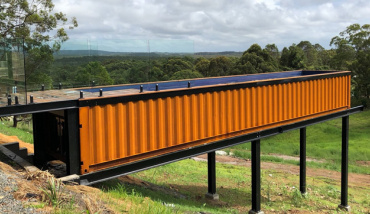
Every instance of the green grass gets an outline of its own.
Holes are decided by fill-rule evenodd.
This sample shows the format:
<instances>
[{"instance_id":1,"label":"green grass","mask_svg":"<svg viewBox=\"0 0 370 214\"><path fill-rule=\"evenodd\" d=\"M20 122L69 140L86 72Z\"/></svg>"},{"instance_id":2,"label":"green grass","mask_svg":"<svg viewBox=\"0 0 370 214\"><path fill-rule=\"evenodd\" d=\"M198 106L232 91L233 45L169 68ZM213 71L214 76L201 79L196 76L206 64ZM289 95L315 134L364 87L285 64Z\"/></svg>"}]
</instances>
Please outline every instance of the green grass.
<instances>
[{"instance_id":1,"label":"green grass","mask_svg":"<svg viewBox=\"0 0 370 214\"><path fill-rule=\"evenodd\" d=\"M215 202L205 199L204 195L207 191L207 163L190 160L186 160L133 174L132 177L145 181L160 187L154 190L148 187L148 184L140 185L135 185L122 182L116 179L102 183L99 187L103 189L106 194L118 200L134 203L130 205L120 205L120 212L138 213L247 213L251 208L251 176L250 169L246 167L217 163L217 192L220 196L220 201ZM340 201L340 182L332 179L320 177L307 177L308 194L302 195L297 188L299 184L299 175L289 174L274 170L262 170L261 175L262 184L261 189L262 200L261 205L261 209L267 213L276 211L290 213L302 211L332 213L346 213L336 209ZM351 185L349 189L349 203L353 213L365 213L369 212L370 186L363 186ZM142 204L150 204L151 209L149 211ZM175 192L185 197L185 198L170 193ZM169 207L164 205L172 205Z\"/></svg>"},{"instance_id":2,"label":"green grass","mask_svg":"<svg viewBox=\"0 0 370 214\"><path fill-rule=\"evenodd\" d=\"M336 119L330 121L314 125L307 127L307 145L306 147L307 157L325 160L325 163L309 162L306 164L310 167L321 168L325 168L333 170L340 170L341 156L341 119ZM357 161L370 161L370 110L369 110L350 116L349 147L349 171L356 173L370 174L370 167L359 164ZM295 130L261 140L261 153L266 155L271 154L280 154L299 157L299 130ZM231 147L228 151L232 150L235 156L243 158L250 158L250 143L247 143ZM298 164L298 162L270 156L263 156L260 158L264 161L279 162L295 164Z\"/></svg>"},{"instance_id":3,"label":"green grass","mask_svg":"<svg viewBox=\"0 0 370 214\"><path fill-rule=\"evenodd\" d=\"M16 136L21 140L25 142L33 144L33 138L32 129L32 125L25 124L21 122L19 123L18 124L17 128L12 127L13 123L14 122L8 121L0 121L0 133L10 136Z\"/></svg>"}]
</instances>

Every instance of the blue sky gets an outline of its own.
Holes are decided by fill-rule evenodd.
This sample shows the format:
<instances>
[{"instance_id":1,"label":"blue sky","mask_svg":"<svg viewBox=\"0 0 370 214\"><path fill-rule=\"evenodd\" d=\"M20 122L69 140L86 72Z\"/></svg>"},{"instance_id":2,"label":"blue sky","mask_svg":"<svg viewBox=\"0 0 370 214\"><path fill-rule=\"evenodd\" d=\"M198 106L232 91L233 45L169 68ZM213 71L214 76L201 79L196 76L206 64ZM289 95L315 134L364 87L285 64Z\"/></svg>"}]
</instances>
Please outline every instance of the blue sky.
<instances>
[{"instance_id":1,"label":"blue sky","mask_svg":"<svg viewBox=\"0 0 370 214\"><path fill-rule=\"evenodd\" d=\"M182 52L219 51L243 51L249 48L252 44L257 43L263 47L267 44L275 43L281 51L283 47L306 40L314 44L318 43L326 48L330 48L329 44L332 37L336 36L348 26L354 23L365 24L370 22L370 0L312 0L308 1L286 0L175 0L168 1L152 0L106 0L102 1L82 0L54 0L55 10L64 12L69 17L76 17L80 26L68 32L70 36L70 43L80 41L85 45L89 42L90 48L120 50L148 50L149 45L151 50Z\"/></svg>"}]
</instances>

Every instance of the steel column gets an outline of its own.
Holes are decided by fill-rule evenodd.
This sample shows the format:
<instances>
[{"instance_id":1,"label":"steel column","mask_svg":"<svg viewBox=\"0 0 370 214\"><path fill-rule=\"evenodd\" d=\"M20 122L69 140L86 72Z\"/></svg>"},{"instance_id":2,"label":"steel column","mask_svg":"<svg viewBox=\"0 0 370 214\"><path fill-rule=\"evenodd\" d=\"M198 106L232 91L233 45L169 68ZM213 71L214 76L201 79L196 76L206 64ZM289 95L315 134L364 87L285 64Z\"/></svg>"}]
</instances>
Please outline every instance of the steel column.
<instances>
[{"instance_id":1,"label":"steel column","mask_svg":"<svg viewBox=\"0 0 370 214\"><path fill-rule=\"evenodd\" d=\"M216 158L215 151L214 151L207 153L208 165L208 193L206 194L206 198L212 199L214 200L218 200L219 198L218 194L216 194Z\"/></svg>"},{"instance_id":2,"label":"steel column","mask_svg":"<svg viewBox=\"0 0 370 214\"><path fill-rule=\"evenodd\" d=\"M248 212L251 214L258 213L262 213L260 204L261 202L261 183L260 162L260 139L251 142L251 153L252 151L251 157L252 161L251 165L252 171L252 209Z\"/></svg>"},{"instance_id":3,"label":"steel column","mask_svg":"<svg viewBox=\"0 0 370 214\"><path fill-rule=\"evenodd\" d=\"M70 109L64 111L66 128L65 126L66 136L67 134L66 138L68 142L67 145L68 149L67 150L67 161L66 159L67 165L67 173L68 175L75 174L80 174L80 154L79 133L79 109Z\"/></svg>"},{"instance_id":4,"label":"steel column","mask_svg":"<svg viewBox=\"0 0 370 214\"><path fill-rule=\"evenodd\" d=\"M300 129L300 190L302 194L306 193L306 127L304 127Z\"/></svg>"},{"instance_id":5,"label":"steel column","mask_svg":"<svg viewBox=\"0 0 370 214\"><path fill-rule=\"evenodd\" d=\"M341 203L338 208L344 209L348 211L350 210L350 206L348 204L348 145L349 125L349 117L348 115L342 118L342 152L341 173Z\"/></svg>"},{"instance_id":6,"label":"steel column","mask_svg":"<svg viewBox=\"0 0 370 214\"><path fill-rule=\"evenodd\" d=\"M47 160L47 154L45 150L46 149L44 137L46 135L50 132L45 130L45 125L42 123L46 123L48 122L45 116L45 113L35 113L37 114L32 114L33 128L34 148L34 165L40 168L42 168L44 164Z\"/></svg>"}]
</instances>

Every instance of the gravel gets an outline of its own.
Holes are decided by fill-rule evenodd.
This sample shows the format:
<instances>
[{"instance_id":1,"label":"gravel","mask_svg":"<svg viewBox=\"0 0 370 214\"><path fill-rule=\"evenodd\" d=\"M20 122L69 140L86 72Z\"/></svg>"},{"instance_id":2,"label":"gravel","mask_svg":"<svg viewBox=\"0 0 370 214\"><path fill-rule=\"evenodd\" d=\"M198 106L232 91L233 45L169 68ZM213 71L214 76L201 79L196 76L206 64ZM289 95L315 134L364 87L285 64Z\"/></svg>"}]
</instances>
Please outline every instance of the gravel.
<instances>
[{"instance_id":1,"label":"gravel","mask_svg":"<svg viewBox=\"0 0 370 214\"><path fill-rule=\"evenodd\" d=\"M17 178L11 175L5 174L1 169L0 172L0 213L15 214L28 214L39 213L34 208L28 207L24 207L21 201L15 199L12 194L17 188L16 180ZM0 162L4 157L0 157ZM4 156L3 155L0 151L0 156Z\"/></svg>"}]
</instances>

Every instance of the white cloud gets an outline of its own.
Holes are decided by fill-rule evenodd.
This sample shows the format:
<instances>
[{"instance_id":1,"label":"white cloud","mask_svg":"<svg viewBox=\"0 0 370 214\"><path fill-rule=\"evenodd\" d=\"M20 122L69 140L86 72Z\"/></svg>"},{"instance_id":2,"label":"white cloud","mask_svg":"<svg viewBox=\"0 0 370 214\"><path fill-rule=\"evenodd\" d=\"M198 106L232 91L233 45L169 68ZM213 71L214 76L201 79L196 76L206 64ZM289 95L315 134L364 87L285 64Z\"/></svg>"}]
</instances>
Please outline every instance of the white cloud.
<instances>
[{"instance_id":1,"label":"white cloud","mask_svg":"<svg viewBox=\"0 0 370 214\"><path fill-rule=\"evenodd\" d=\"M263 46L269 43L275 43L280 48L305 40L328 47L330 39L337 35L349 25L355 23L365 24L370 22L370 2L366 0L313 0L307 1L285 0L255 0L251 1L235 0L175 0L171 1L153 0L133 0L127 1L111 0L99 1L55 0L55 10L64 12L69 16L76 16L80 26L69 33L71 39L85 39L89 38L104 39L186 39L194 41L195 51L221 51L228 50L243 51L255 42Z\"/></svg>"}]
</instances>

